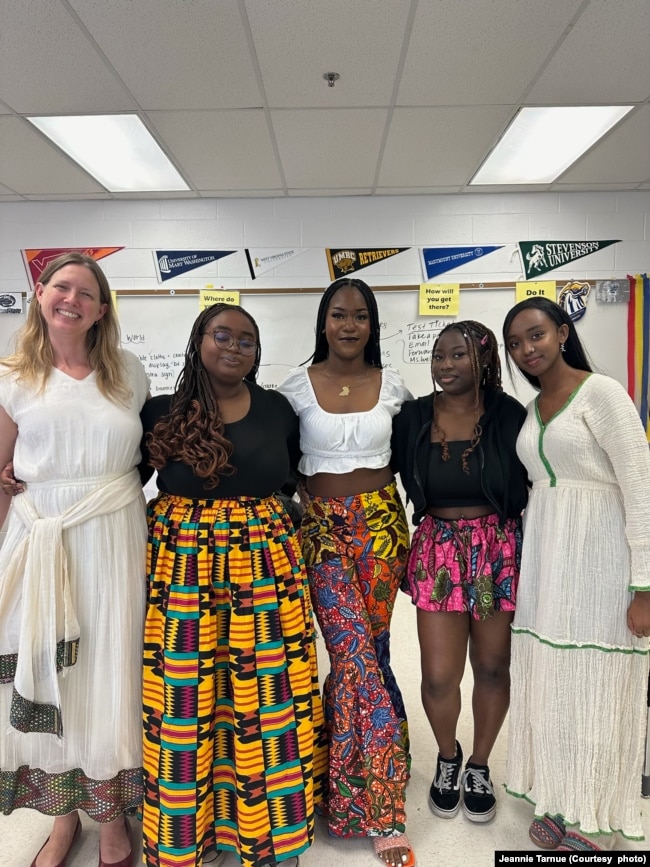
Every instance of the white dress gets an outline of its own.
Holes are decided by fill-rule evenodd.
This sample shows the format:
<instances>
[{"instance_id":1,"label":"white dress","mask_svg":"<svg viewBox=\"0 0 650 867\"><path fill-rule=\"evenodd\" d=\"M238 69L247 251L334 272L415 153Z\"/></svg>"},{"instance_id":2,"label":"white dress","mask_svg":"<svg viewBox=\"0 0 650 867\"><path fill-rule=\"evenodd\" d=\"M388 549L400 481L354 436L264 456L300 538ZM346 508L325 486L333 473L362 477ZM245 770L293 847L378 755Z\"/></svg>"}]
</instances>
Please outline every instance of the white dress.
<instances>
[{"instance_id":1,"label":"white dress","mask_svg":"<svg viewBox=\"0 0 650 867\"><path fill-rule=\"evenodd\" d=\"M521 575L513 626L507 791L535 803L535 814L560 814L587 834L619 832L630 838L643 838L639 802L645 740L646 700L648 685L648 639L633 637L625 620L633 589L650 590L650 457L645 435L634 405L618 382L594 373L581 384L562 409L543 426L533 400L516 446L534 487L525 514Z\"/></svg>"},{"instance_id":2,"label":"white dress","mask_svg":"<svg viewBox=\"0 0 650 867\"><path fill-rule=\"evenodd\" d=\"M144 498L141 492L126 506L62 531L73 604L80 629L78 661L59 678L64 735L60 738L53 734L19 732L8 724L13 683L0 684L0 809L4 812L28 805L50 815L60 815L79 807L100 821L110 821L141 799L142 733L141 710L142 643L145 597L145 557L146 529ZM15 475L26 483L27 494L42 517L59 515L110 477L133 473L140 459L141 426L139 413L148 393L147 377L137 357L125 351L123 355L132 396L129 406L107 400L98 389L94 372L80 382L54 368L41 394L15 383L15 374L0 376L0 404L19 427L14 456ZM0 583L5 578L9 557L28 531L12 509L0 558ZM0 610L0 635L5 648L16 636L21 620L20 598L13 610Z\"/></svg>"}]
</instances>

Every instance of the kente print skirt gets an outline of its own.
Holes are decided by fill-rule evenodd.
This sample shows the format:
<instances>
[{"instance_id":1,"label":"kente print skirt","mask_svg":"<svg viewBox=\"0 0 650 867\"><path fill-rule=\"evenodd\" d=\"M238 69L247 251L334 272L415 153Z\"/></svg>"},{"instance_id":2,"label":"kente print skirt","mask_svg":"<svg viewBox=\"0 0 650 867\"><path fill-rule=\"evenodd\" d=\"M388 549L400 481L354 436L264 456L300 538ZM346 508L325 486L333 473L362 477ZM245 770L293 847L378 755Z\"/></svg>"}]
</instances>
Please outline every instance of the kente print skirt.
<instances>
[{"instance_id":1,"label":"kente print skirt","mask_svg":"<svg viewBox=\"0 0 650 867\"><path fill-rule=\"evenodd\" d=\"M321 798L321 782L326 770L326 753L310 599L304 566L291 522L278 499L194 500L162 494L149 504L148 591L144 654L144 747L145 797L143 813L145 863L151 867L199 867L209 848L236 852L245 867L259 867L292 858L306 850L314 839L314 806Z\"/></svg>"}]
</instances>

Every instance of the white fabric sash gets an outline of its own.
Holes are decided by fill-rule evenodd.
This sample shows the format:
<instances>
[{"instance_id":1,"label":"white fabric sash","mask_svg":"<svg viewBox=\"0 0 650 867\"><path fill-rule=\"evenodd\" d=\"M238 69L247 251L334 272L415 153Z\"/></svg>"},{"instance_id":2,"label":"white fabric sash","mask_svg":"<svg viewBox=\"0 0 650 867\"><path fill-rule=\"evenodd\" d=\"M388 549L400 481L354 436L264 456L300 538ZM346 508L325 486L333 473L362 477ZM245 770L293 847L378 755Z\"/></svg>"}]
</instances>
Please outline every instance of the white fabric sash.
<instances>
[{"instance_id":1,"label":"white fabric sash","mask_svg":"<svg viewBox=\"0 0 650 867\"><path fill-rule=\"evenodd\" d=\"M26 492L15 496L12 508L30 532L15 549L0 583L0 612L15 610L16 594L22 594L22 609L18 642L16 667L10 724L21 731L47 731L62 737L63 727L57 671L57 642L62 642L68 658L64 660L64 665L74 665L80 634L79 626L72 603L65 550L63 544L63 531L93 518L119 510L143 494L137 470L123 475L110 477L59 516L42 518L38 513Z\"/></svg>"}]
</instances>

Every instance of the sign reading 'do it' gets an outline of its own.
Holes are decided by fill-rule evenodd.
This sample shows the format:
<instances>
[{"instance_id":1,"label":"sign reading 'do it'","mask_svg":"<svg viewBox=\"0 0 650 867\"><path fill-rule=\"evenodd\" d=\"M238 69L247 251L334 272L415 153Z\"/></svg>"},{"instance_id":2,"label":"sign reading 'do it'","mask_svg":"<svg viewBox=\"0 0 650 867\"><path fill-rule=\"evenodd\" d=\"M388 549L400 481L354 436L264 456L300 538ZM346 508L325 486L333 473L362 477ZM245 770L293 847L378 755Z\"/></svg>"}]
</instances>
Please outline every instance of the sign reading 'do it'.
<instances>
[{"instance_id":1,"label":"sign reading 'do it'","mask_svg":"<svg viewBox=\"0 0 650 867\"><path fill-rule=\"evenodd\" d=\"M516 282L516 303L537 296L542 296L548 298L553 301L557 301L556 292L556 281L534 281L530 282Z\"/></svg>"},{"instance_id":2,"label":"sign reading 'do it'","mask_svg":"<svg viewBox=\"0 0 650 867\"><path fill-rule=\"evenodd\" d=\"M419 301L419 316L457 316L459 309L459 301L460 283L439 284L435 283L420 284Z\"/></svg>"}]
</instances>

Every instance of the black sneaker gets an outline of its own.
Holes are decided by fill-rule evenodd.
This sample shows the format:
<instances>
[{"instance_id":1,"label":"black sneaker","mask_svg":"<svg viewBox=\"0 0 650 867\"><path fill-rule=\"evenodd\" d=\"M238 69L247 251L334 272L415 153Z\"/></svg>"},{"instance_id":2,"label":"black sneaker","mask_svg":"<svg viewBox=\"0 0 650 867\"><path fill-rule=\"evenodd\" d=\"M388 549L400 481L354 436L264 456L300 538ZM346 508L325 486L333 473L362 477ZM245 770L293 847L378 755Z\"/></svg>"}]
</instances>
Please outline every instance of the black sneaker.
<instances>
[{"instance_id":1,"label":"black sneaker","mask_svg":"<svg viewBox=\"0 0 650 867\"><path fill-rule=\"evenodd\" d=\"M435 776L430 788L429 799L429 804L433 812L441 818L453 818L458 812L460 804L460 776L463 758L462 750L460 744L456 741L456 755L452 760L444 759L438 752L436 771Z\"/></svg>"},{"instance_id":2,"label":"black sneaker","mask_svg":"<svg viewBox=\"0 0 650 867\"><path fill-rule=\"evenodd\" d=\"M468 761L465 770L462 775L463 797L463 810L466 817L471 821L481 823L490 821L496 813L496 800L492 783L490 779L488 766L484 766Z\"/></svg>"}]
</instances>

